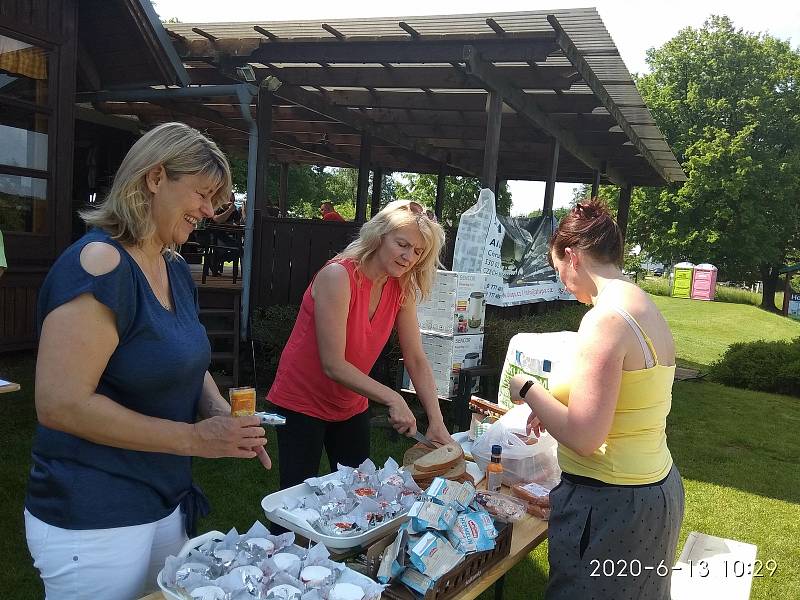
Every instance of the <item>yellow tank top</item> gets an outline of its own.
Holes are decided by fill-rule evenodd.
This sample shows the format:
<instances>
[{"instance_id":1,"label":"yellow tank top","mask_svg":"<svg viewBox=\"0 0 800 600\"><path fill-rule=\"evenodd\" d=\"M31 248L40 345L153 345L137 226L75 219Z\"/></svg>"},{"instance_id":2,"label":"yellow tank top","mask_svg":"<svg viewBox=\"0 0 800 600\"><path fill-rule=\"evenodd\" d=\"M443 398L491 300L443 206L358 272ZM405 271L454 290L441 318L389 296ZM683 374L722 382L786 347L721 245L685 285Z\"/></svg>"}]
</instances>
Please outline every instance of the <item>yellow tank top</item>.
<instances>
[{"instance_id":1,"label":"yellow tank top","mask_svg":"<svg viewBox=\"0 0 800 600\"><path fill-rule=\"evenodd\" d=\"M660 365L652 342L633 317L619 307L613 308L627 320L639 339L646 357L646 368L633 371L623 371L618 398L610 431L604 443L590 456L584 457L559 443L558 452L559 463L563 471L617 485L633 485L654 483L666 477L672 465L672 458L666 442L666 418L671 409L672 389L675 367ZM551 378L550 393L564 405L568 405L572 376L567 372Z\"/></svg>"}]
</instances>

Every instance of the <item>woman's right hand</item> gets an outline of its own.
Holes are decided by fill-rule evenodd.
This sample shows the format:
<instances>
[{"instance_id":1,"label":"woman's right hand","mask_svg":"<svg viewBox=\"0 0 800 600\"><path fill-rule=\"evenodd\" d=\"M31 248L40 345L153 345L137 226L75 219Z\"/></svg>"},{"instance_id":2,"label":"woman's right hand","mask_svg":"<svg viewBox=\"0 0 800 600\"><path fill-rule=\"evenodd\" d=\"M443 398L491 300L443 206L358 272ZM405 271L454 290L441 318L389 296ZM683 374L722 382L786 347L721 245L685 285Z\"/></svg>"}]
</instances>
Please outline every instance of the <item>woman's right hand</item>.
<instances>
[{"instance_id":1,"label":"woman's right hand","mask_svg":"<svg viewBox=\"0 0 800 600\"><path fill-rule=\"evenodd\" d=\"M417 430L415 416L402 396L398 392L394 392L387 404L389 408L389 422L400 434L407 435L413 435Z\"/></svg>"},{"instance_id":2,"label":"woman's right hand","mask_svg":"<svg viewBox=\"0 0 800 600\"><path fill-rule=\"evenodd\" d=\"M259 417L255 416L234 417L230 416L215 416L198 422L193 425L193 434L192 455L207 458L233 457L240 458L253 458L260 455L259 449L264 447L267 443L264 429L261 425Z\"/></svg>"}]
</instances>

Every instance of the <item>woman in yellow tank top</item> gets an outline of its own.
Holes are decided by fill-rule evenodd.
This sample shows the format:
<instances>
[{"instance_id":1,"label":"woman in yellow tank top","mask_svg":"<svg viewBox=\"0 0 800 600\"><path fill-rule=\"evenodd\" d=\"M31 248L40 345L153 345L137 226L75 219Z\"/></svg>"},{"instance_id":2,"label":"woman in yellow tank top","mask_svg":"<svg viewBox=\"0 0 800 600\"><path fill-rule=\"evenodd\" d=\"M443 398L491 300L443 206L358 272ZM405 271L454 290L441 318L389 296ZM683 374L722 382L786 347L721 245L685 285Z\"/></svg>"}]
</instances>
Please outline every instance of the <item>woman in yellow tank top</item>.
<instances>
[{"instance_id":1,"label":"woman in yellow tank top","mask_svg":"<svg viewBox=\"0 0 800 600\"><path fill-rule=\"evenodd\" d=\"M527 426L537 434L545 428L559 443L559 462L563 471L561 483L551 492L552 514L548 531L550 572L546 600L597 599L620 600L627 598L653 600L670 599L670 569L674 559L684 508L684 488L666 443L665 424L671 405L675 347L668 325L648 295L622 275L623 243L621 232L604 205L595 200L578 205L561 222L550 243L549 257L565 286L579 301L594 305L581 322L571 372L551 381L550 391L520 375L511 380L511 400L528 403L532 411Z\"/></svg>"}]
</instances>

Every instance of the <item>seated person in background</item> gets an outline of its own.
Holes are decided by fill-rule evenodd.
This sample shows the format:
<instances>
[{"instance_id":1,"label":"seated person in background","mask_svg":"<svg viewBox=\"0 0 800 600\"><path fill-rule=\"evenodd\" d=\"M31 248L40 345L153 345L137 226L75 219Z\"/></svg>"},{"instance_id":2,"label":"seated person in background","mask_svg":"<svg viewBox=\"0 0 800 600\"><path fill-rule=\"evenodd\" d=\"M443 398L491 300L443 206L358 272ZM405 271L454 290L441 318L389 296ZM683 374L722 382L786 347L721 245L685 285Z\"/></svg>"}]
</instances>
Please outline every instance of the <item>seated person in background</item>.
<instances>
[{"instance_id":1,"label":"seated person in background","mask_svg":"<svg viewBox=\"0 0 800 600\"><path fill-rule=\"evenodd\" d=\"M322 215L322 219L326 221L337 221L344 222L345 220L335 209L331 202L323 202L320 208L320 211Z\"/></svg>"},{"instance_id":2,"label":"seated person in background","mask_svg":"<svg viewBox=\"0 0 800 600\"><path fill-rule=\"evenodd\" d=\"M235 205L234 193L231 193L228 204L222 206L211 219L215 224L236 225L240 225L242 220L242 212ZM236 250L217 250L215 254L215 259L212 265L212 274L216 276L221 276L223 272L224 263L234 259L236 254ZM237 248L239 244L238 237L231 234L218 232L216 235L216 241L217 245L233 248Z\"/></svg>"},{"instance_id":3,"label":"seated person in background","mask_svg":"<svg viewBox=\"0 0 800 600\"><path fill-rule=\"evenodd\" d=\"M233 192L230 195L229 202L221 207L217 211L211 220L216 224L231 224L240 225L242 220L242 213L236 206Z\"/></svg>"}]
</instances>

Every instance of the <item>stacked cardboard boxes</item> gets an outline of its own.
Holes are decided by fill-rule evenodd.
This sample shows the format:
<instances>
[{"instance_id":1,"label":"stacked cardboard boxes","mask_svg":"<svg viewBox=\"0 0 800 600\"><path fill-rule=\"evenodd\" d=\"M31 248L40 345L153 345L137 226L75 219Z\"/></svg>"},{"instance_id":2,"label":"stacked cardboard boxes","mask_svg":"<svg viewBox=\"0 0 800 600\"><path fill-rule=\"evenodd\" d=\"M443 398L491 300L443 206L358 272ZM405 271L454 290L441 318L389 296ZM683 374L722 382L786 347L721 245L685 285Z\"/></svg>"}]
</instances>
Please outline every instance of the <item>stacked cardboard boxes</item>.
<instances>
[{"instance_id":1,"label":"stacked cardboard boxes","mask_svg":"<svg viewBox=\"0 0 800 600\"><path fill-rule=\"evenodd\" d=\"M454 397L458 392L457 386L459 372L462 367L477 366L481 364L484 335L486 276L482 274L443 271L439 270L437 274L431 296L426 302L420 304L417 311L422 337L423 348L433 369L438 395L442 397ZM411 386L406 372L406 388Z\"/></svg>"}]
</instances>

